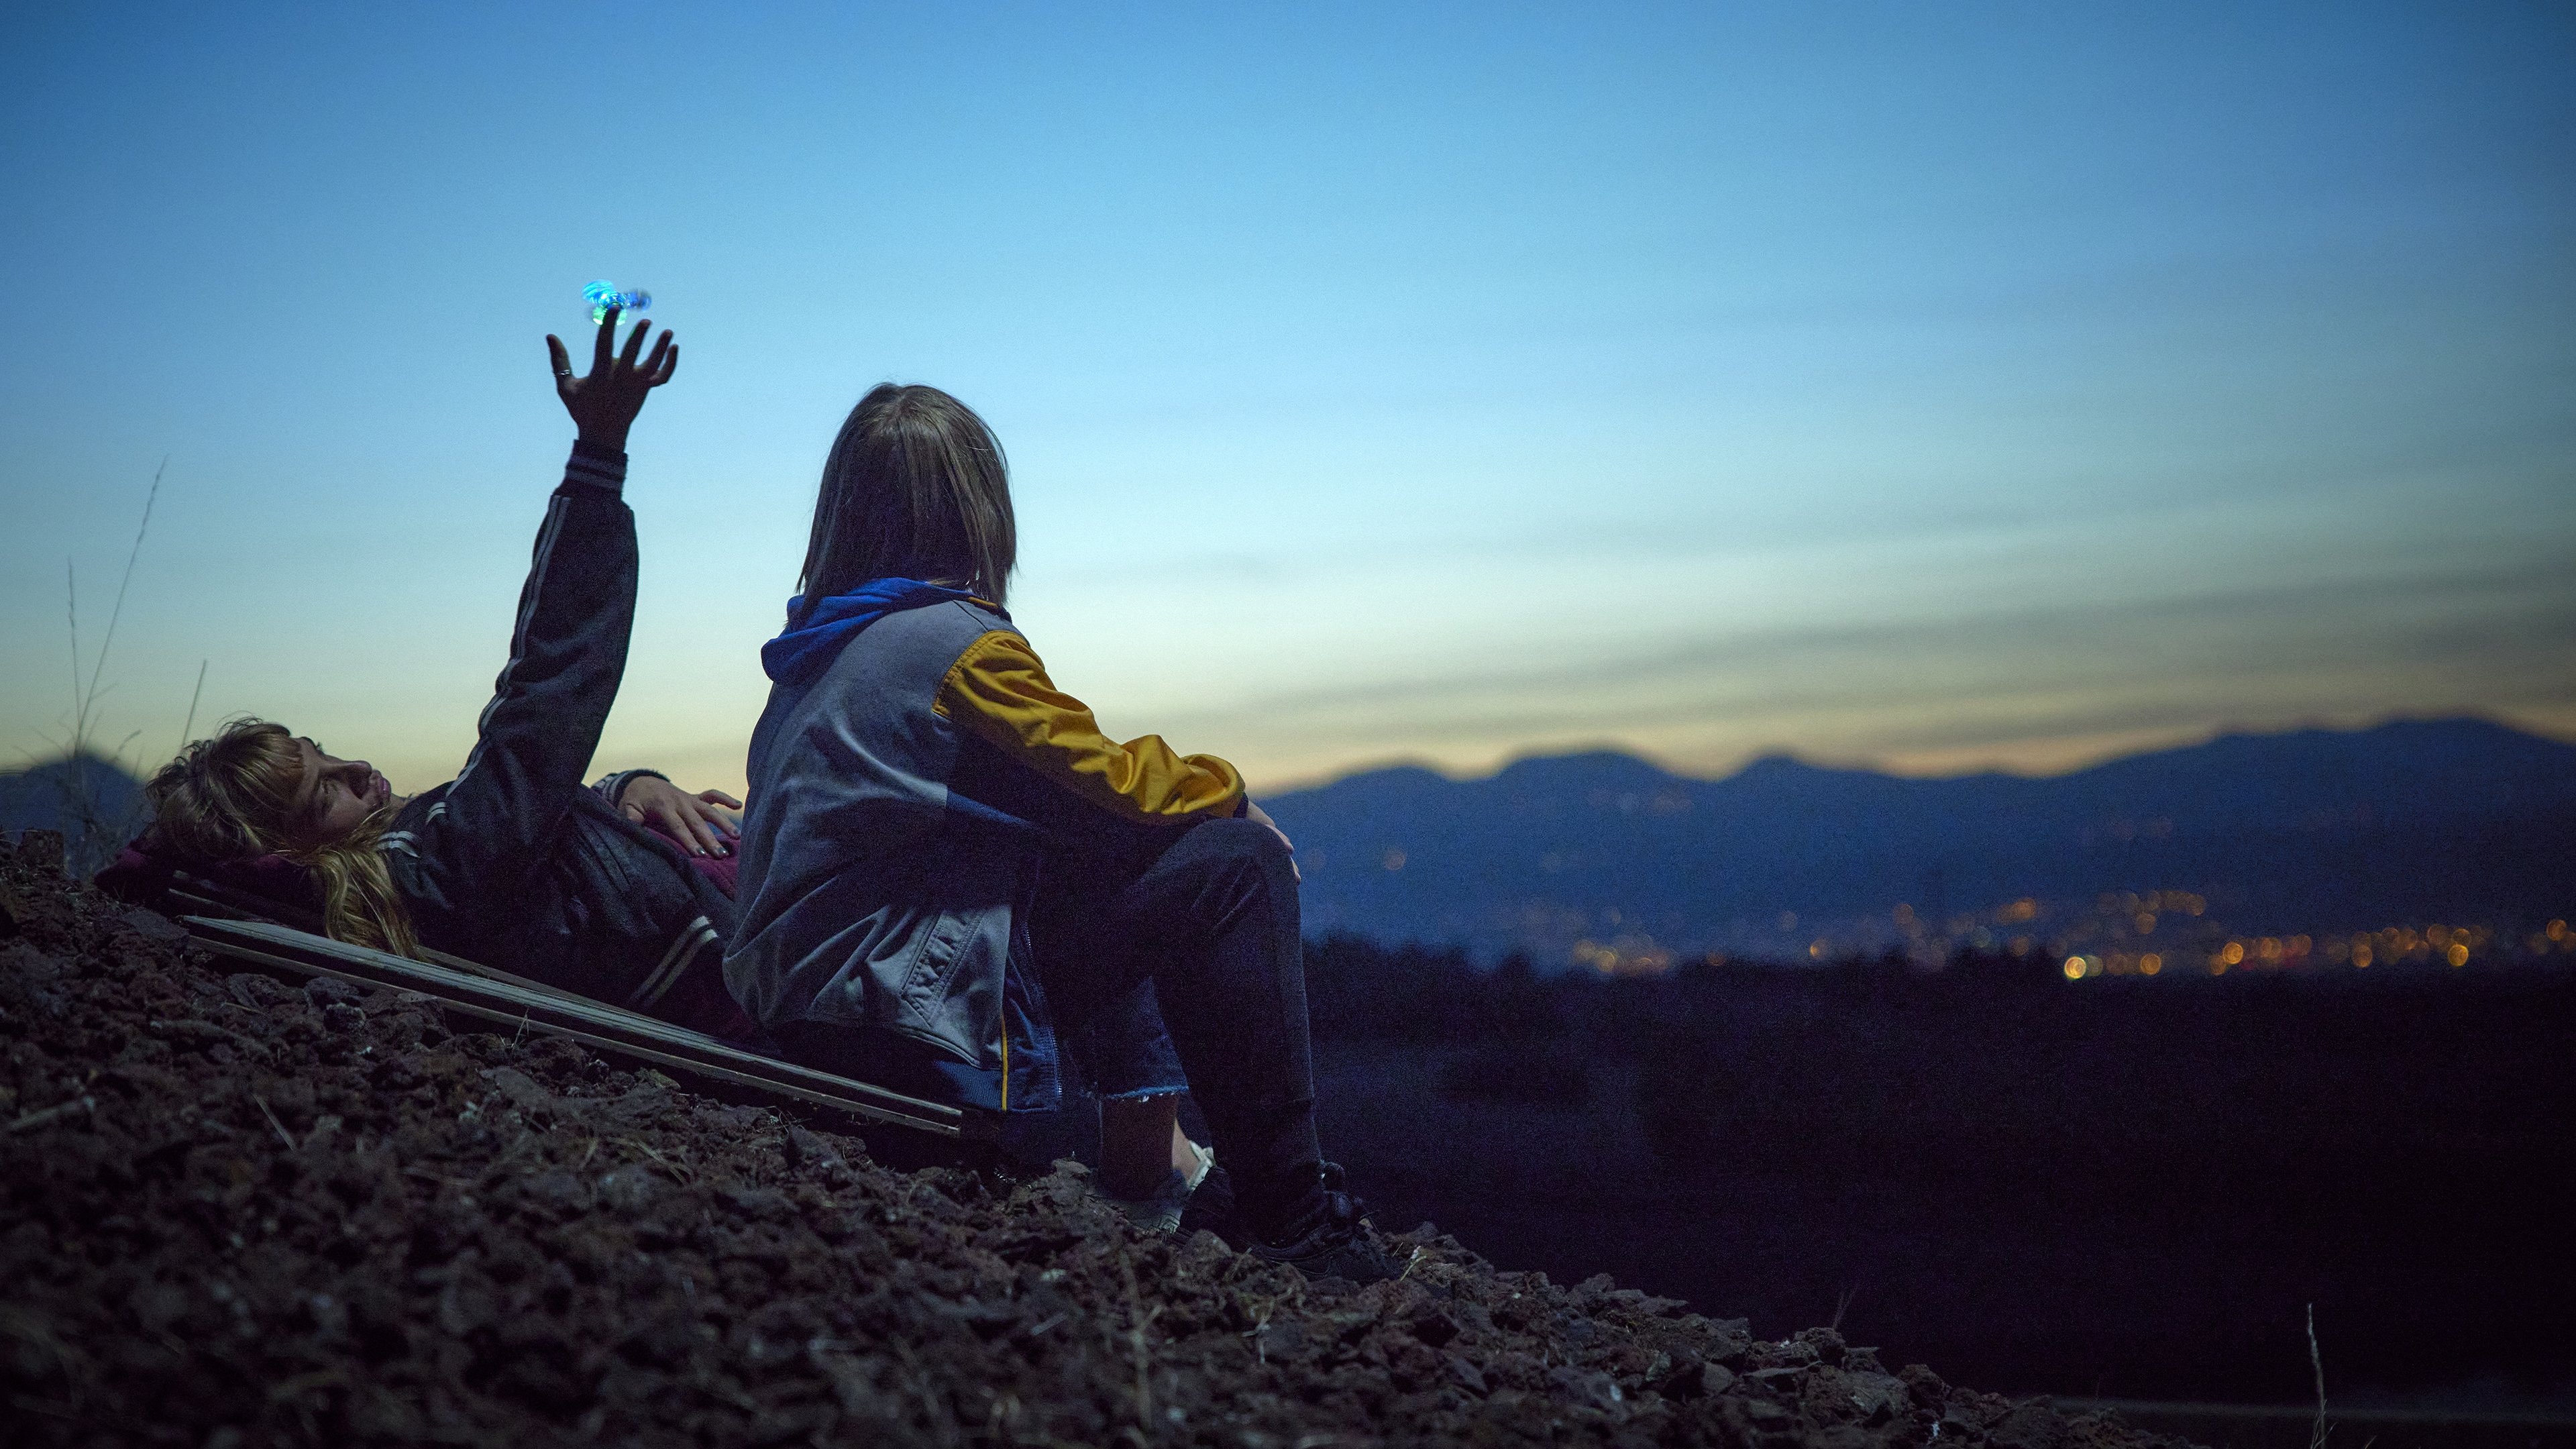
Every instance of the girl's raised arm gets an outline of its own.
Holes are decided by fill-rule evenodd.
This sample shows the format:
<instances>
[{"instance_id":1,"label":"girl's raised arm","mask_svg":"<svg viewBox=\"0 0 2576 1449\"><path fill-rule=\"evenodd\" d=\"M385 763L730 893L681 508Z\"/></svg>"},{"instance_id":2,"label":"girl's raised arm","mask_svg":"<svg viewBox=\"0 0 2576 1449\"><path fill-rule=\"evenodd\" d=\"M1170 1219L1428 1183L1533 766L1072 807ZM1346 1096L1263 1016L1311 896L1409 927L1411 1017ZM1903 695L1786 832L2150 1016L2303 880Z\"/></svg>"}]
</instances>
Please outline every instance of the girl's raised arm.
<instances>
[{"instance_id":1,"label":"girl's raised arm","mask_svg":"<svg viewBox=\"0 0 2576 1449\"><path fill-rule=\"evenodd\" d=\"M574 795L587 788L583 778L621 683L635 608L638 562L633 516L622 500L626 435L650 390L670 379L678 350L667 331L638 365L647 323L636 326L621 352L612 352L618 313L612 308L600 323L590 374L574 378L559 338L547 338L559 397L580 430L563 481L550 501L519 602L509 656L480 719L473 753L425 827L449 835L442 849L422 853L474 877L449 883L461 899L540 860Z\"/></svg>"}]
</instances>

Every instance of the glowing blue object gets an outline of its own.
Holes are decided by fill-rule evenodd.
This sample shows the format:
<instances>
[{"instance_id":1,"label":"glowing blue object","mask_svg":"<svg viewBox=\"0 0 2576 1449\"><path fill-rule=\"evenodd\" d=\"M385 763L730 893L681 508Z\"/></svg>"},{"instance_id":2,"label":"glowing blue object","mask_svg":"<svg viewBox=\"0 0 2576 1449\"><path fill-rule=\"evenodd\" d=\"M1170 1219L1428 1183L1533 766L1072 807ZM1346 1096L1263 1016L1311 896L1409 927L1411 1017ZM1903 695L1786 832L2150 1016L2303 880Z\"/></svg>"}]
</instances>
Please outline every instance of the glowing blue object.
<instances>
[{"instance_id":1,"label":"glowing blue object","mask_svg":"<svg viewBox=\"0 0 2576 1449\"><path fill-rule=\"evenodd\" d=\"M622 292L611 282L603 279L588 284L582 291L583 300L590 305L593 323L603 321L611 308L616 308L629 315L649 310L651 303L650 293L640 289Z\"/></svg>"}]
</instances>

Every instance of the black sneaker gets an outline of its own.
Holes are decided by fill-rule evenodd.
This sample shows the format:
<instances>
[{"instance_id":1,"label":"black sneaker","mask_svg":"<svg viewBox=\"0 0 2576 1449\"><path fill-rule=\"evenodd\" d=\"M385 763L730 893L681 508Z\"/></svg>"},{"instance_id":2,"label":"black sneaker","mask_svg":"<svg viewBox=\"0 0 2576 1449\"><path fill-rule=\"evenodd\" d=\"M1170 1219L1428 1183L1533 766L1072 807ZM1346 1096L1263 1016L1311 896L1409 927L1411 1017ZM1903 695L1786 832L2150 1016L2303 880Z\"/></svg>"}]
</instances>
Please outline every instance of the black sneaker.
<instances>
[{"instance_id":1,"label":"black sneaker","mask_svg":"<svg viewBox=\"0 0 2576 1449\"><path fill-rule=\"evenodd\" d=\"M1310 1281L1336 1277L1359 1286L1400 1277L1400 1268L1381 1247L1366 1222L1366 1204L1343 1189L1345 1177L1339 1164L1323 1164L1325 1210L1320 1219L1295 1239L1282 1243L1252 1242L1244 1249L1257 1258L1293 1266Z\"/></svg>"}]
</instances>

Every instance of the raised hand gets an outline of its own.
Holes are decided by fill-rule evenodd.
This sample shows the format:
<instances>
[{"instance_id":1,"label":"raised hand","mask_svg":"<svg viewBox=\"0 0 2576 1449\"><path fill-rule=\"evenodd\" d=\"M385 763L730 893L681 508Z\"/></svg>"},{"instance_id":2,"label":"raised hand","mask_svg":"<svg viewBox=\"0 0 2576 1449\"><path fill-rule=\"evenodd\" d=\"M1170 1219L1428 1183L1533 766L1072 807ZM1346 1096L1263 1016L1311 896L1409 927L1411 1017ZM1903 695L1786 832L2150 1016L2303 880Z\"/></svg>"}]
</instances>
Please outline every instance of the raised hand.
<instances>
[{"instance_id":1,"label":"raised hand","mask_svg":"<svg viewBox=\"0 0 2576 1449\"><path fill-rule=\"evenodd\" d=\"M611 307L602 318L597 329L591 370L587 376L575 378L564 343L551 333L546 338L559 397L576 424L582 441L623 453L628 431L651 389L671 380L680 350L667 329L638 364L638 356L651 325L649 320L635 325L622 350L611 354L621 310Z\"/></svg>"}]
</instances>

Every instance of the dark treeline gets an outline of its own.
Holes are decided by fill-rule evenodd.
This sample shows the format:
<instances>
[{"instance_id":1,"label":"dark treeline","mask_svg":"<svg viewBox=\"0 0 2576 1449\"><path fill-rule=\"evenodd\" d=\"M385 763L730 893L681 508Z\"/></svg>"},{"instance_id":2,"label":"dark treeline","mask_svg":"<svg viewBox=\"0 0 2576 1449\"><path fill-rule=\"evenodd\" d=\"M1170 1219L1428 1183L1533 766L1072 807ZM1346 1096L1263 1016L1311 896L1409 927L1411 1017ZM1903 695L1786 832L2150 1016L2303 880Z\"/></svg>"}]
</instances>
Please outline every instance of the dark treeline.
<instances>
[{"instance_id":1,"label":"dark treeline","mask_svg":"<svg viewBox=\"0 0 2576 1449\"><path fill-rule=\"evenodd\" d=\"M1705 1160L1708 1146L1793 1148L1800 1157L1860 1150L1883 1171L1904 1167L1913 1145L1967 1136L2066 1168L2116 1175L2182 1152L2203 1167L2223 1145L2268 1166L2277 1152L2430 1153L2508 1143L2539 1160L2576 1144L2576 971L2530 968L2455 973L2433 968L2303 974L2241 972L2223 979L2065 981L2049 961L1963 953L1940 972L1921 973L1893 954L1818 967L1692 962L1658 978L1537 973L1523 956L1480 970L1458 950L1380 946L1346 935L1309 944L1309 1003L1318 1038L1395 1040L1460 1049L1460 1060L1511 1064L1444 1076L1453 1095L1574 1102L1591 1090L1566 1074L1624 1058L1638 1064L1635 1110L1663 1155L1679 1165Z\"/></svg>"},{"instance_id":2,"label":"dark treeline","mask_svg":"<svg viewBox=\"0 0 2576 1449\"><path fill-rule=\"evenodd\" d=\"M2307 1301L2335 1328L2347 1383L2418 1387L2500 1368L2536 1382L2576 1377L2576 1329L2538 1285L2576 1276L2560 1186L2576 1177L2576 972L2554 969L2343 971L2065 982L2049 962L1965 956L1930 974L1888 957L1818 967L1688 964L1650 979L1476 968L1462 954L1332 937L1309 946L1310 1006L1327 1060L1438 1063L1418 1149L1406 1147L1401 1208L1527 1252L1553 1273L1607 1271L1725 1312L1829 1310L1855 1280L1851 1325L1899 1355L1973 1367L1982 1380L2053 1391L2295 1398L2307 1363L2296 1320ZM1559 1163L1560 1197L1497 1192L1471 1167L1478 1154L1601 1156ZM1741 1251L1756 1236L1775 1246L1756 1259Z\"/></svg>"}]
</instances>

